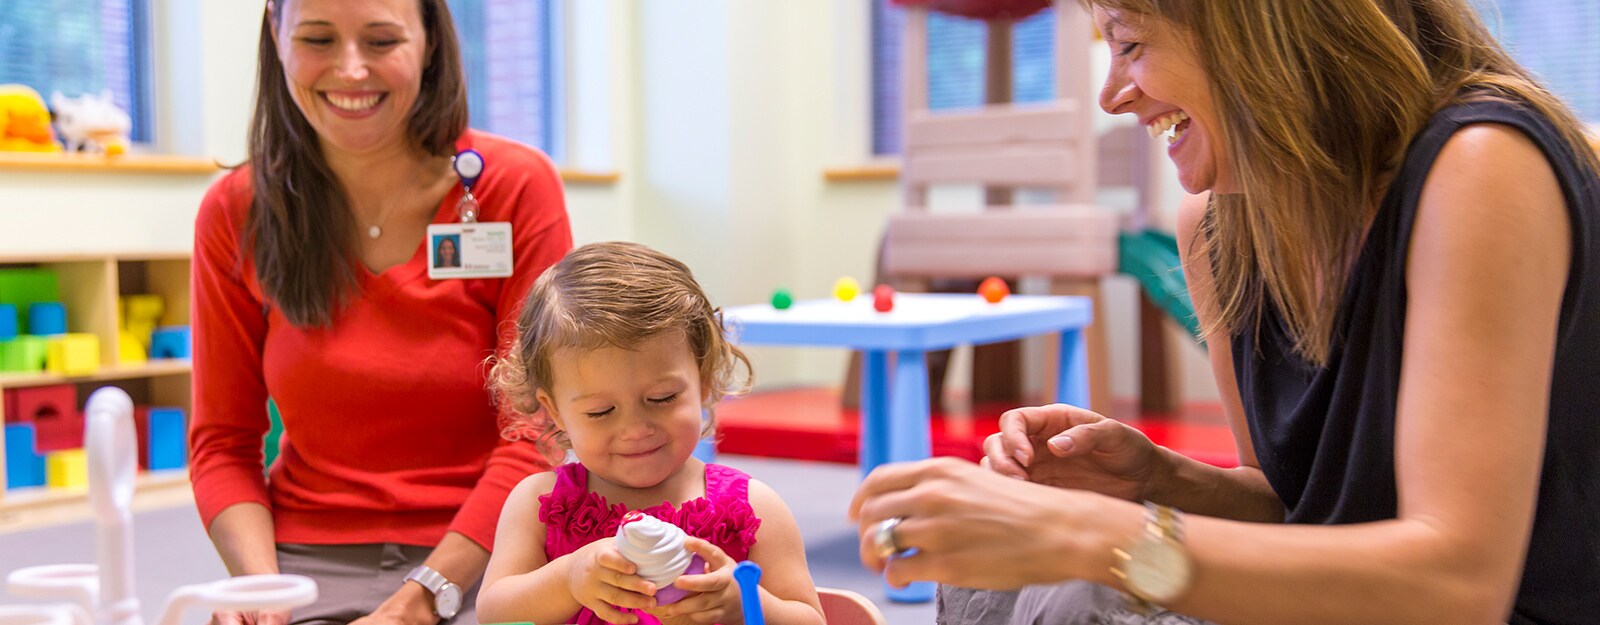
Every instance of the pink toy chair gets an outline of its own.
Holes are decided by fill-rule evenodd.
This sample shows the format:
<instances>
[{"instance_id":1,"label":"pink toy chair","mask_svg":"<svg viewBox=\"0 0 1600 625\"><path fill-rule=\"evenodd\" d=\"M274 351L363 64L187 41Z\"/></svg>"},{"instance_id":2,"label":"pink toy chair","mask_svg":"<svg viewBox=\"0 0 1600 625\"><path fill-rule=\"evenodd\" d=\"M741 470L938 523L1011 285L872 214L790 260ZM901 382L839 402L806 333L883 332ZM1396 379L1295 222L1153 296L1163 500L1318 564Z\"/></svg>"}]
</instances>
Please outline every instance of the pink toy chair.
<instances>
[{"instance_id":1,"label":"pink toy chair","mask_svg":"<svg viewBox=\"0 0 1600 625\"><path fill-rule=\"evenodd\" d=\"M819 587L817 589L825 621L829 625L886 625L886 618L875 604L861 594L848 590Z\"/></svg>"}]
</instances>

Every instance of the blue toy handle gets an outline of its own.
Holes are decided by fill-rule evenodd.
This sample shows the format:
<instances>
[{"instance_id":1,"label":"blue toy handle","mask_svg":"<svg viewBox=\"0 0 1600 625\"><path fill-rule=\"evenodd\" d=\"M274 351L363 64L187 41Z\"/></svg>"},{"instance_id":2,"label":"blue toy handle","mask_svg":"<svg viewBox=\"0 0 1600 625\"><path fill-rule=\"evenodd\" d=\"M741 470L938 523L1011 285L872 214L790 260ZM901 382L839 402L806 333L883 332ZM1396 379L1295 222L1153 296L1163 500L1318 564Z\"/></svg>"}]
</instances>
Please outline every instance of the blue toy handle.
<instances>
[{"instance_id":1,"label":"blue toy handle","mask_svg":"<svg viewBox=\"0 0 1600 625\"><path fill-rule=\"evenodd\" d=\"M759 582L762 572L760 566L753 562L747 560L739 563L734 570L733 575L740 588L740 593L745 625L765 625L764 614L760 604L759 591Z\"/></svg>"}]
</instances>

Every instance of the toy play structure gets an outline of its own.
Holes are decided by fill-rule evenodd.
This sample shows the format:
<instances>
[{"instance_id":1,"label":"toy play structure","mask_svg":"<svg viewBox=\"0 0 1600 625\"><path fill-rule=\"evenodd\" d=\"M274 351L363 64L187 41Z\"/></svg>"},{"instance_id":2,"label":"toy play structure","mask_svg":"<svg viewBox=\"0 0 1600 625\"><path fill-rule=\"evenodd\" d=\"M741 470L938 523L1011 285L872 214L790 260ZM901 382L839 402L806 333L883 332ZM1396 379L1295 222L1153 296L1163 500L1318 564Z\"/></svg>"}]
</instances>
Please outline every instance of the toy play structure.
<instances>
[{"instance_id":1,"label":"toy play structure","mask_svg":"<svg viewBox=\"0 0 1600 625\"><path fill-rule=\"evenodd\" d=\"M13 571L7 578L7 590L15 595L69 601L62 604L0 606L0 625L144 625L141 608L134 592L133 532L130 508L134 493L138 459L132 399L120 388L106 386L92 394L85 409L86 428L83 442L86 451L89 495L96 522L95 540L98 565L72 564L39 566ZM185 611L289 609L310 604L317 598L317 586L310 578L294 575L255 575L180 587L169 594L156 625L178 625Z\"/></svg>"},{"instance_id":2,"label":"toy play structure","mask_svg":"<svg viewBox=\"0 0 1600 625\"><path fill-rule=\"evenodd\" d=\"M1195 334L1195 322L1172 235L1145 228L1146 215L1160 194L1155 172L1160 146L1133 127L1110 132L1103 140L1095 135L1091 119L1097 104L1090 90L1089 57L1093 28L1086 13L1070 5L1054 12L1054 101L1011 105L1011 25L1051 5L1043 0L893 0L906 9L902 62L905 84L904 141L901 177L905 210L889 217L880 262L880 277L903 291L924 290L933 279L1037 276L1049 279L1051 293L1093 297L1097 321L1105 320L1102 280L1119 272L1134 277L1142 287L1142 337L1146 374L1141 384L1147 410L1171 410L1176 403L1173 381L1160 374L1166 369L1159 310ZM928 13L931 9L986 21L985 107L936 114L928 109L927 78ZM1087 330L1091 407L1105 414L1110 409L1108 349L1104 322L1096 322ZM929 187L944 184L977 185L985 188L985 209L972 213L934 214L926 210ZM1126 215L1093 204L1099 186L1132 186L1138 194L1137 209ZM1052 190L1054 206L1013 206L1014 189ZM1044 396L1054 395L1047 382ZM1046 369L1043 380L1056 377Z\"/></svg>"}]
</instances>

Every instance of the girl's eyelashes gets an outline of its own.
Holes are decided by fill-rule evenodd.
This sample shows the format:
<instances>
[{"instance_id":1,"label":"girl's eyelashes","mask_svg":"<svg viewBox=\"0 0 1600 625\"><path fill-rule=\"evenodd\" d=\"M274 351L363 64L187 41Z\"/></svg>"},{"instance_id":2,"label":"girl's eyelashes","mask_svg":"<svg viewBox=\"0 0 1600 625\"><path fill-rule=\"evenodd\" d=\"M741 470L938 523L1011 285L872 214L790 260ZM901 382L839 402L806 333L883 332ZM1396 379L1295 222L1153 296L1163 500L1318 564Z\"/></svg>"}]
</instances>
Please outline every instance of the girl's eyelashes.
<instances>
[{"instance_id":1,"label":"girl's eyelashes","mask_svg":"<svg viewBox=\"0 0 1600 625\"><path fill-rule=\"evenodd\" d=\"M1138 42L1122 42L1119 47L1118 56L1127 56L1133 53L1141 44Z\"/></svg>"},{"instance_id":2,"label":"girl's eyelashes","mask_svg":"<svg viewBox=\"0 0 1600 625\"><path fill-rule=\"evenodd\" d=\"M681 391L660 397L649 397L645 400L654 405L666 405L672 403L681 395ZM616 406L612 406L601 410L587 411L583 414L592 419L597 419L605 417L614 412Z\"/></svg>"},{"instance_id":3,"label":"girl's eyelashes","mask_svg":"<svg viewBox=\"0 0 1600 625\"><path fill-rule=\"evenodd\" d=\"M332 38L326 37L299 37L298 40L305 44L313 46L325 46L332 43Z\"/></svg>"}]
</instances>

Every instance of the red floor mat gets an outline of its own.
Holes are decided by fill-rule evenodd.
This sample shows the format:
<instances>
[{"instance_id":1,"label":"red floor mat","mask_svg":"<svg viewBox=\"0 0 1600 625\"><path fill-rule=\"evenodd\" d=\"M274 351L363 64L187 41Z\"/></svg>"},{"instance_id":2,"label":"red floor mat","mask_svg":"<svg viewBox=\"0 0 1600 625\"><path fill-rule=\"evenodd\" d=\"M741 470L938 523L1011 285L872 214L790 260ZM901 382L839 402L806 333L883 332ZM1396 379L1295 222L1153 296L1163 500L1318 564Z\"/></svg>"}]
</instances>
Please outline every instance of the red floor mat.
<instances>
[{"instance_id":1,"label":"red floor mat","mask_svg":"<svg viewBox=\"0 0 1600 625\"><path fill-rule=\"evenodd\" d=\"M836 389L806 388L757 393L723 402L717 409L719 450L725 453L854 464L857 460L859 413L842 408ZM1237 466L1236 448L1228 428L1209 418L1200 423L1153 416L1128 420L1156 442L1200 461L1222 467ZM932 415L932 453L979 460L983 439L998 430L998 418L1008 405L977 405L970 414Z\"/></svg>"}]
</instances>

